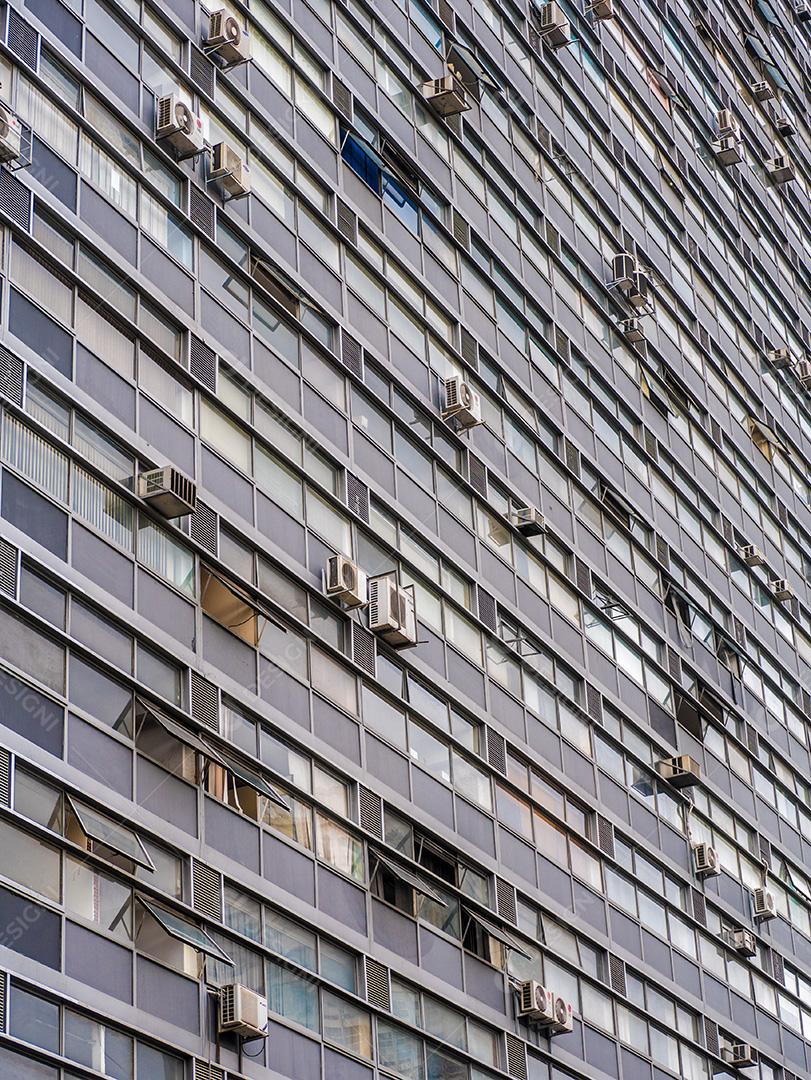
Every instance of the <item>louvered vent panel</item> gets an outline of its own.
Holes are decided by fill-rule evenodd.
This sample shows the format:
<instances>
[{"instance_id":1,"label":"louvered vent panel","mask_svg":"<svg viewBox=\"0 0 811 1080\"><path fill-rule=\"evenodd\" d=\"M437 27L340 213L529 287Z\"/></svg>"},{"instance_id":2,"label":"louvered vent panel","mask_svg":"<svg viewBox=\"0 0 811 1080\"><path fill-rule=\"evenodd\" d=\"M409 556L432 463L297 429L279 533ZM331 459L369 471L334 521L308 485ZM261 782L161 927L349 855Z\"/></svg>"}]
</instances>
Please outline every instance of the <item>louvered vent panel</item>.
<instances>
[{"instance_id":1,"label":"louvered vent panel","mask_svg":"<svg viewBox=\"0 0 811 1080\"><path fill-rule=\"evenodd\" d=\"M487 756L489 764L498 771L506 776L506 746L504 738L489 726L486 730Z\"/></svg>"},{"instance_id":2,"label":"louvered vent panel","mask_svg":"<svg viewBox=\"0 0 811 1080\"><path fill-rule=\"evenodd\" d=\"M21 228L30 231L31 209L31 191L6 169L1 169L0 174L0 211L8 217Z\"/></svg>"},{"instance_id":3,"label":"louvered vent panel","mask_svg":"<svg viewBox=\"0 0 811 1080\"><path fill-rule=\"evenodd\" d=\"M692 905L694 918L703 926L707 926L706 903L704 895L700 892L696 890L692 890Z\"/></svg>"},{"instance_id":4,"label":"louvered vent panel","mask_svg":"<svg viewBox=\"0 0 811 1080\"><path fill-rule=\"evenodd\" d=\"M772 975L778 983L785 985L785 974L784 959L780 953L772 948L771 955Z\"/></svg>"},{"instance_id":5,"label":"louvered vent panel","mask_svg":"<svg viewBox=\"0 0 811 1080\"><path fill-rule=\"evenodd\" d=\"M383 840L383 806L381 797L360 784L359 789L359 811L361 827L379 839Z\"/></svg>"},{"instance_id":6,"label":"louvered vent panel","mask_svg":"<svg viewBox=\"0 0 811 1080\"><path fill-rule=\"evenodd\" d=\"M472 487L480 494L486 497L488 493L488 475L486 466L481 460L471 453L468 453L468 479Z\"/></svg>"},{"instance_id":7,"label":"louvered vent panel","mask_svg":"<svg viewBox=\"0 0 811 1080\"><path fill-rule=\"evenodd\" d=\"M363 350L359 341L343 330L341 332L341 359L344 365L357 376L362 379L363 377Z\"/></svg>"},{"instance_id":8,"label":"louvered vent panel","mask_svg":"<svg viewBox=\"0 0 811 1080\"><path fill-rule=\"evenodd\" d=\"M370 507L369 490L367 486L351 473L347 472L346 477L347 503L348 508L365 522L369 522Z\"/></svg>"},{"instance_id":9,"label":"louvered vent panel","mask_svg":"<svg viewBox=\"0 0 811 1080\"><path fill-rule=\"evenodd\" d=\"M564 439L564 448L565 462L567 466L576 476L580 476L580 453L574 444L568 439Z\"/></svg>"},{"instance_id":10,"label":"louvered vent panel","mask_svg":"<svg viewBox=\"0 0 811 1080\"><path fill-rule=\"evenodd\" d=\"M603 723L602 694L591 684L586 682L586 694L587 710L590 717L600 723Z\"/></svg>"},{"instance_id":11,"label":"louvered vent panel","mask_svg":"<svg viewBox=\"0 0 811 1080\"><path fill-rule=\"evenodd\" d=\"M365 966L366 996L368 1002L387 1011L391 1011L391 994L389 969L372 958L367 956L364 958Z\"/></svg>"},{"instance_id":12,"label":"louvered vent panel","mask_svg":"<svg viewBox=\"0 0 811 1080\"><path fill-rule=\"evenodd\" d=\"M337 226L342 235L352 243L356 245L358 241L358 218L354 211L342 200L337 199Z\"/></svg>"},{"instance_id":13,"label":"louvered vent panel","mask_svg":"<svg viewBox=\"0 0 811 1080\"><path fill-rule=\"evenodd\" d=\"M351 122L353 119L353 97L352 93L346 85L333 74L332 79L332 99L338 111L347 119Z\"/></svg>"},{"instance_id":14,"label":"louvered vent panel","mask_svg":"<svg viewBox=\"0 0 811 1080\"><path fill-rule=\"evenodd\" d=\"M38 67L39 49L39 34L10 7L8 13L7 42L8 47L26 66L35 71Z\"/></svg>"},{"instance_id":15,"label":"louvered vent panel","mask_svg":"<svg viewBox=\"0 0 811 1080\"><path fill-rule=\"evenodd\" d=\"M718 1055L720 1051L719 1034L717 1024L705 1016L704 1020L705 1036L705 1044L707 1049L711 1054Z\"/></svg>"},{"instance_id":16,"label":"louvered vent panel","mask_svg":"<svg viewBox=\"0 0 811 1080\"><path fill-rule=\"evenodd\" d=\"M0 591L13 599L17 599L18 573L18 549L7 541L0 538Z\"/></svg>"},{"instance_id":17,"label":"louvered vent panel","mask_svg":"<svg viewBox=\"0 0 811 1080\"><path fill-rule=\"evenodd\" d=\"M452 215L452 224L453 234L458 243L466 250L470 250L470 227L466 220L453 208Z\"/></svg>"},{"instance_id":18,"label":"louvered vent panel","mask_svg":"<svg viewBox=\"0 0 811 1080\"><path fill-rule=\"evenodd\" d=\"M212 391L216 391L217 375L217 356L213 349L193 334L190 337L190 373L204 385Z\"/></svg>"},{"instance_id":19,"label":"louvered vent panel","mask_svg":"<svg viewBox=\"0 0 811 1080\"><path fill-rule=\"evenodd\" d=\"M574 561L575 577L575 582L579 590L585 594L588 598L591 598L592 592L591 571L584 561L579 558L575 557Z\"/></svg>"},{"instance_id":20,"label":"louvered vent panel","mask_svg":"<svg viewBox=\"0 0 811 1080\"><path fill-rule=\"evenodd\" d=\"M225 1080L225 1071L218 1065L199 1059L194 1059L194 1075L193 1080Z\"/></svg>"},{"instance_id":21,"label":"louvered vent panel","mask_svg":"<svg viewBox=\"0 0 811 1080\"><path fill-rule=\"evenodd\" d=\"M759 848L762 862L766 865L767 868L771 868L772 862L771 844L770 844L769 840L761 836L759 839Z\"/></svg>"},{"instance_id":22,"label":"louvered vent panel","mask_svg":"<svg viewBox=\"0 0 811 1080\"><path fill-rule=\"evenodd\" d=\"M194 859L192 863L192 881L193 907L202 914L217 921L222 921L223 915L223 882L222 875L217 871Z\"/></svg>"},{"instance_id":23,"label":"louvered vent panel","mask_svg":"<svg viewBox=\"0 0 811 1080\"><path fill-rule=\"evenodd\" d=\"M507 1070L510 1076L522 1080L528 1080L528 1068L526 1046L522 1040L510 1033L506 1033Z\"/></svg>"},{"instance_id":24,"label":"louvered vent panel","mask_svg":"<svg viewBox=\"0 0 811 1080\"><path fill-rule=\"evenodd\" d=\"M470 332L461 326L461 353L466 362L476 369L479 367L479 360L478 345L476 340Z\"/></svg>"},{"instance_id":25,"label":"louvered vent panel","mask_svg":"<svg viewBox=\"0 0 811 1080\"><path fill-rule=\"evenodd\" d=\"M668 666L670 673L676 681L680 683L682 679L682 665L680 657L673 649L668 646L667 650Z\"/></svg>"},{"instance_id":26,"label":"louvered vent panel","mask_svg":"<svg viewBox=\"0 0 811 1080\"><path fill-rule=\"evenodd\" d=\"M219 732L220 726L219 692L216 686L196 672L191 671L191 714L199 722L211 730Z\"/></svg>"},{"instance_id":27,"label":"louvered vent panel","mask_svg":"<svg viewBox=\"0 0 811 1080\"><path fill-rule=\"evenodd\" d=\"M352 660L366 672L372 676L376 676L376 642L375 635L359 624L352 622Z\"/></svg>"},{"instance_id":28,"label":"louvered vent panel","mask_svg":"<svg viewBox=\"0 0 811 1080\"><path fill-rule=\"evenodd\" d=\"M612 823L602 816L597 816L597 833L598 845L603 853L613 858L615 854L615 844L614 827Z\"/></svg>"},{"instance_id":29,"label":"louvered vent panel","mask_svg":"<svg viewBox=\"0 0 811 1080\"><path fill-rule=\"evenodd\" d=\"M190 537L215 556L218 556L219 528L219 516L214 510L198 500L193 513L190 517Z\"/></svg>"},{"instance_id":30,"label":"louvered vent panel","mask_svg":"<svg viewBox=\"0 0 811 1080\"><path fill-rule=\"evenodd\" d=\"M568 365L571 361L571 350L570 339L563 330L556 326L555 329L555 348L560 358Z\"/></svg>"},{"instance_id":31,"label":"louvered vent panel","mask_svg":"<svg viewBox=\"0 0 811 1080\"><path fill-rule=\"evenodd\" d=\"M4 347L0 345L0 392L4 397L22 407L24 373L24 366L21 360Z\"/></svg>"},{"instance_id":32,"label":"louvered vent panel","mask_svg":"<svg viewBox=\"0 0 811 1080\"><path fill-rule=\"evenodd\" d=\"M11 753L4 748L0 748L0 805L9 806L11 797Z\"/></svg>"},{"instance_id":33,"label":"louvered vent panel","mask_svg":"<svg viewBox=\"0 0 811 1080\"><path fill-rule=\"evenodd\" d=\"M616 992L625 996L627 991L626 988L626 981L625 964L621 959L612 954L609 954L609 972L611 988Z\"/></svg>"},{"instance_id":34,"label":"louvered vent panel","mask_svg":"<svg viewBox=\"0 0 811 1080\"><path fill-rule=\"evenodd\" d=\"M214 202L193 183L190 187L189 217L192 223L209 237L213 239L215 230L215 221Z\"/></svg>"},{"instance_id":35,"label":"louvered vent panel","mask_svg":"<svg viewBox=\"0 0 811 1080\"><path fill-rule=\"evenodd\" d=\"M656 556L661 565L666 568L670 568L670 553L668 544L662 536L656 533Z\"/></svg>"},{"instance_id":36,"label":"louvered vent panel","mask_svg":"<svg viewBox=\"0 0 811 1080\"><path fill-rule=\"evenodd\" d=\"M495 598L485 590L477 586L478 610L479 618L490 629L495 631L497 628L497 610Z\"/></svg>"},{"instance_id":37,"label":"louvered vent panel","mask_svg":"<svg viewBox=\"0 0 811 1080\"><path fill-rule=\"evenodd\" d=\"M192 80L201 91L210 98L215 98L215 65L197 46L191 45L190 50L190 75Z\"/></svg>"},{"instance_id":38,"label":"louvered vent panel","mask_svg":"<svg viewBox=\"0 0 811 1080\"><path fill-rule=\"evenodd\" d=\"M497 876L496 881L496 889L497 911L500 916L514 925L517 925L517 905L516 890L511 884Z\"/></svg>"}]
</instances>

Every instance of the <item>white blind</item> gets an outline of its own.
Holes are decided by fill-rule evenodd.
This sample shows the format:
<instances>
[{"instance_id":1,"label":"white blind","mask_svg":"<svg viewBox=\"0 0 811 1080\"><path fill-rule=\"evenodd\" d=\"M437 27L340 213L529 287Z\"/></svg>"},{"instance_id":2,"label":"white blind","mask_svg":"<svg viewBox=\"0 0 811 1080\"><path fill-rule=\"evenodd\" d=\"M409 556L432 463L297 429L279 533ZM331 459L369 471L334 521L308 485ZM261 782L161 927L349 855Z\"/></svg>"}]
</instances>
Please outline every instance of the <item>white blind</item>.
<instances>
[{"instance_id":1,"label":"white blind","mask_svg":"<svg viewBox=\"0 0 811 1080\"><path fill-rule=\"evenodd\" d=\"M41 489L65 504L68 498L68 458L30 428L9 414L4 414L2 432L2 459L27 477Z\"/></svg>"}]
</instances>

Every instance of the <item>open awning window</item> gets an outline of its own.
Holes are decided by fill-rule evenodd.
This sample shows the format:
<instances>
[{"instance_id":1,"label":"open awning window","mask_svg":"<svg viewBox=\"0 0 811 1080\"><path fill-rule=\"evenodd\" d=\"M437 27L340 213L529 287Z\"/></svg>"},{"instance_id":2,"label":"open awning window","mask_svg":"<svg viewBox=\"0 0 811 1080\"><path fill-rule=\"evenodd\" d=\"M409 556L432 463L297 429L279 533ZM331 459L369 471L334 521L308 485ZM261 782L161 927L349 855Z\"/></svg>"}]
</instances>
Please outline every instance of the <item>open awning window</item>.
<instances>
[{"instance_id":1,"label":"open awning window","mask_svg":"<svg viewBox=\"0 0 811 1080\"><path fill-rule=\"evenodd\" d=\"M169 936L219 961L233 966L233 961L216 943L206 932L192 923L138 896L138 901L145 910Z\"/></svg>"},{"instance_id":2,"label":"open awning window","mask_svg":"<svg viewBox=\"0 0 811 1080\"><path fill-rule=\"evenodd\" d=\"M261 775L248 768L232 758L224 754L220 754L218 760L238 781L250 787L263 796L274 802L283 808L289 811L289 805L286 799L268 783L264 779Z\"/></svg>"},{"instance_id":3,"label":"open awning window","mask_svg":"<svg viewBox=\"0 0 811 1080\"><path fill-rule=\"evenodd\" d=\"M198 735L169 717L159 709L139 697L136 702L142 709L170 735L205 757L219 763L222 763L220 756L215 750Z\"/></svg>"},{"instance_id":4,"label":"open awning window","mask_svg":"<svg viewBox=\"0 0 811 1080\"><path fill-rule=\"evenodd\" d=\"M753 35L746 35L745 42L747 49L759 60L763 62L772 62L772 55L760 39Z\"/></svg>"},{"instance_id":5,"label":"open awning window","mask_svg":"<svg viewBox=\"0 0 811 1080\"><path fill-rule=\"evenodd\" d=\"M533 959L518 943L511 935L476 912L467 909L466 914L469 920L476 924L486 933L492 938L500 943L506 948L515 951L528 960Z\"/></svg>"},{"instance_id":6,"label":"open awning window","mask_svg":"<svg viewBox=\"0 0 811 1080\"><path fill-rule=\"evenodd\" d=\"M499 85L484 65L480 62L471 49L457 42L450 44L447 54L447 64L462 82L477 98L481 99L481 87L486 87L495 91L500 91Z\"/></svg>"},{"instance_id":7,"label":"open awning window","mask_svg":"<svg viewBox=\"0 0 811 1080\"><path fill-rule=\"evenodd\" d=\"M210 567L201 565L201 603L204 613L249 644L255 646L259 644L266 619L285 632L287 628L258 600L240 586L226 578Z\"/></svg>"},{"instance_id":8,"label":"open awning window","mask_svg":"<svg viewBox=\"0 0 811 1080\"><path fill-rule=\"evenodd\" d=\"M444 907L448 905L442 897L434 888L418 875L390 860L375 850L373 853L381 865L390 873L401 882L427 898Z\"/></svg>"},{"instance_id":9,"label":"open awning window","mask_svg":"<svg viewBox=\"0 0 811 1080\"><path fill-rule=\"evenodd\" d=\"M69 808L74 816L79 827L87 839L99 843L136 864L150 871L154 871L155 867L141 840L134 831L77 801L67 794L66 799Z\"/></svg>"}]
</instances>

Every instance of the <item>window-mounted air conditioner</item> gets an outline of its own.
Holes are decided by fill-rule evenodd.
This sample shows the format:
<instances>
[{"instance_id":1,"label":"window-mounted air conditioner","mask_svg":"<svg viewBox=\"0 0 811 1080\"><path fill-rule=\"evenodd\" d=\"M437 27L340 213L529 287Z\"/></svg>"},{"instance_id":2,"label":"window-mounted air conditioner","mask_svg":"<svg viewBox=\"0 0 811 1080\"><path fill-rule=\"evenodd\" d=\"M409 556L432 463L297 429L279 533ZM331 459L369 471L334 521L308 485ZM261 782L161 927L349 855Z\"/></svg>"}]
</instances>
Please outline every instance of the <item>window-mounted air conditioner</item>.
<instances>
[{"instance_id":1,"label":"window-mounted air conditioner","mask_svg":"<svg viewBox=\"0 0 811 1080\"><path fill-rule=\"evenodd\" d=\"M763 552L754 544L745 545L739 549L740 555L745 564L751 567L755 567L765 565L766 558Z\"/></svg>"},{"instance_id":2,"label":"window-mounted air conditioner","mask_svg":"<svg viewBox=\"0 0 811 1080\"><path fill-rule=\"evenodd\" d=\"M636 308L644 308L648 306L649 302L649 284L647 276L643 270L636 270L634 274L631 287L626 293L626 298L631 305Z\"/></svg>"},{"instance_id":3,"label":"window-mounted air conditioner","mask_svg":"<svg viewBox=\"0 0 811 1080\"><path fill-rule=\"evenodd\" d=\"M725 1063L735 1068L740 1069L746 1068L757 1064L759 1059L757 1052L752 1046L744 1043L725 1043L721 1049L721 1057Z\"/></svg>"},{"instance_id":4,"label":"window-mounted air conditioner","mask_svg":"<svg viewBox=\"0 0 811 1080\"><path fill-rule=\"evenodd\" d=\"M666 780L676 788L683 788L697 784L700 780L700 766L690 755L681 755L661 760L656 765L656 770L659 776Z\"/></svg>"},{"instance_id":5,"label":"window-mounted air conditioner","mask_svg":"<svg viewBox=\"0 0 811 1080\"><path fill-rule=\"evenodd\" d=\"M781 603L791 601L795 596L795 592L788 579L774 579L769 581L769 588L775 600Z\"/></svg>"},{"instance_id":6,"label":"window-mounted air conditioner","mask_svg":"<svg viewBox=\"0 0 811 1080\"><path fill-rule=\"evenodd\" d=\"M191 108L174 93L169 93L158 98L156 110L156 139L169 144L180 155L189 156L199 153L204 149L203 131L201 118L192 112Z\"/></svg>"},{"instance_id":7,"label":"window-mounted air conditioner","mask_svg":"<svg viewBox=\"0 0 811 1080\"><path fill-rule=\"evenodd\" d=\"M18 159L21 152L21 128L19 119L4 105L0 103L0 162L4 163Z\"/></svg>"},{"instance_id":8,"label":"window-mounted air conditioner","mask_svg":"<svg viewBox=\"0 0 811 1080\"><path fill-rule=\"evenodd\" d=\"M797 131L794 121L789 117L785 115L779 115L775 121L775 125L779 134L786 138L790 138L796 135Z\"/></svg>"},{"instance_id":9,"label":"window-mounted air conditioner","mask_svg":"<svg viewBox=\"0 0 811 1080\"><path fill-rule=\"evenodd\" d=\"M630 292L634 284L634 276L638 270L638 265L635 256L627 252L621 252L614 255L612 259L612 280L610 284L624 293Z\"/></svg>"},{"instance_id":10,"label":"window-mounted air conditioner","mask_svg":"<svg viewBox=\"0 0 811 1080\"><path fill-rule=\"evenodd\" d=\"M250 177L250 167L237 151L224 142L213 145L209 178L217 181L226 192L234 199L248 194L251 190Z\"/></svg>"},{"instance_id":11,"label":"window-mounted air conditioner","mask_svg":"<svg viewBox=\"0 0 811 1080\"><path fill-rule=\"evenodd\" d=\"M544 516L536 507L526 506L513 511L510 516L511 522L516 529L525 536L535 536L543 534L546 530L546 524Z\"/></svg>"},{"instance_id":12,"label":"window-mounted air conditioner","mask_svg":"<svg viewBox=\"0 0 811 1080\"><path fill-rule=\"evenodd\" d=\"M777 914L777 904L775 894L769 889L765 887L761 887L754 890L753 899L753 914L755 919L759 921L765 921L774 918Z\"/></svg>"},{"instance_id":13,"label":"window-mounted air conditioner","mask_svg":"<svg viewBox=\"0 0 811 1080\"><path fill-rule=\"evenodd\" d=\"M220 991L219 1032L231 1032L247 1038L258 1038L267 1037L268 1013L266 999L243 985L234 982L223 986Z\"/></svg>"},{"instance_id":14,"label":"window-mounted air conditioner","mask_svg":"<svg viewBox=\"0 0 811 1080\"><path fill-rule=\"evenodd\" d=\"M174 519L193 513L196 505L196 486L194 482L171 465L141 473L137 477L137 495L167 519Z\"/></svg>"},{"instance_id":15,"label":"window-mounted air conditioner","mask_svg":"<svg viewBox=\"0 0 811 1080\"><path fill-rule=\"evenodd\" d=\"M412 592L400 588L392 576L380 576L368 580L368 611L369 629L378 634L389 644L395 647L415 645L417 640L416 611Z\"/></svg>"},{"instance_id":16,"label":"window-mounted air conditioner","mask_svg":"<svg viewBox=\"0 0 811 1080\"><path fill-rule=\"evenodd\" d=\"M754 957L757 953L757 940L754 933L750 929L742 927L727 929L723 936L726 943L738 953L743 956L748 957Z\"/></svg>"},{"instance_id":17,"label":"window-mounted air conditioner","mask_svg":"<svg viewBox=\"0 0 811 1080\"><path fill-rule=\"evenodd\" d=\"M751 92L756 101L765 102L773 99L775 95L771 86L765 79L751 84Z\"/></svg>"},{"instance_id":18,"label":"window-mounted air conditioner","mask_svg":"<svg viewBox=\"0 0 811 1080\"><path fill-rule=\"evenodd\" d=\"M729 109L720 109L716 115L716 132L719 139L721 139L732 136L739 139L740 130L739 123L733 111Z\"/></svg>"},{"instance_id":19,"label":"window-mounted air conditioner","mask_svg":"<svg viewBox=\"0 0 811 1080\"><path fill-rule=\"evenodd\" d=\"M790 367L792 363L792 357L788 348L783 347L770 349L766 353L766 357L770 366L776 370L784 370Z\"/></svg>"},{"instance_id":20,"label":"window-mounted air conditioner","mask_svg":"<svg viewBox=\"0 0 811 1080\"><path fill-rule=\"evenodd\" d=\"M482 423L482 412L480 395L466 382L460 376L452 376L445 380L444 390L445 398L442 414L443 419L455 418L463 428L469 428Z\"/></svg>"},{"instance_id":21,"label":"window-mounted air conditioner","mask_svg":"<svg viewBox=\"0 0 811 1080\"><path fill-rule=\"evenodd\" d=\"M805 359L797 362L794 369L795 374L804 391L811 391L811 361Z\"/></svg>"},{"instance_id":22,"label":"window-mounted air conditioner","mask_svg":"<svg viewBox=\"0 0 811 1080\"><path fill-rule=\"evenodd\" d=\"M629 342L638 343L645 340L646 336L642 322L638 317L631 317L619 321L618 326L620 332Z\"/></svg>"},{"instance_id":23,"label":"window-mounted air conditioner","mask_svg":"<svg viewBox=\"0 0 811 1080\"><path fill-rule=\"evenodd\" d=\"M572 1005L536 980L529 980L520 984L518 1010L519 1016L543 1027L553 1034L569 1032L573 1031L573 1012Z\"/></svg>"},{"instance_id":24,"label":"window-mounted air conditioner","mask_svg":"<svg viewBox=\"0 0 811 1080\"><path fill-rule=\"evenodd\" d=\"M342 555L336 555L328 559L325 575L325 591L327 595L342 601L348 607L355 607L365 605L367 601L367 574L349 559Z\"/></svg>"},{"instance_id":25,"label":"window-mounted air conditioner","mask_svg":"<svg viewBox=\"0 0 811 1080\"><path fill-rule=\"evenodd\" d=\"M539 35L555 49L568 45L571 41L571 26L563 11L556 0L550 0L539 9Z\"/></svg>"},{"instance_id":26,"label":"window-mounted air conditioner","mask_svg":"<svg viewBox=\"0 0 811 1080\"><path fill-rule=\"evenodd\" d=\"M587 13L591 14L594 19L602 21L613 18L615 14L613 0L591 0L586 9Z\"/></svg>"},{"instance_id":27,"label":"window-mounted air conditioner","mask_svg":"<svg viewBox=\"0 0 811 1080\"><path fill-rule=\"evenodd\" d=\"M421 84L420 90L425 99L444 117L457 115L468 110L470 106L465 88L461 81L454 75L449 73L443 77L427 81Z\"/></svg>"},{"instance_id":28,"label":"window-mounted air conditioner","mask_svg":"<svg viewBox=\"0 0 811 1080\"><path fill-rule=\"evenodd\" d=\"M805 0L793 0L793 11L798 21L805 22L811 20L811 5Z\"/></svg>"},{"instance_id":29,"label":"window-mounted air conditioner","mask_svg":"<svg viewBox=\"0 0 811 1080\"><path fill-rule=\"evenodd\" d=\"M233 65L245 62L250 59L250 44L247 34L237 18L231 13L225 9L221 9L211 14L210 18L209 33L204 43L207 50L214 51L229 65Z\"/></svg>"},{"instance_id":30,"label":"window-mounted air conditioner","mask_svg":"<svg viewBox=\"0 0 811 1080\"><path fill-rule=\"evenodd\" d=\"M743 159L743 149L741 141L736 137L731 135L720 138L716 144L716 157L719 163L724 166L729 166L740 163Z\"/></svg>"},{"instance_id":31,"label":"window-mounted air conditioner","mask_svg":"<svg viewBox=\"0 0 811 1080\"><path fill-rule=\"evenodd\" d=\"M721 870L718 850L708 843L702 842L693 846L693 859L696 876L702 877L720 876Z\"/></svg>"},{"instance_id":32,"label":"window-mounted air conditioner","mask_svg":"<svg viewBox=\"0 0 811 1080\"><path fill-rule=\"evenodd\" d=\"M786 155L779 155L766 161L766 170L771 180L776 184L780 184L788 182L794 179L795 173L794 166L790 158Z\"/></svg>"}]
</instances>

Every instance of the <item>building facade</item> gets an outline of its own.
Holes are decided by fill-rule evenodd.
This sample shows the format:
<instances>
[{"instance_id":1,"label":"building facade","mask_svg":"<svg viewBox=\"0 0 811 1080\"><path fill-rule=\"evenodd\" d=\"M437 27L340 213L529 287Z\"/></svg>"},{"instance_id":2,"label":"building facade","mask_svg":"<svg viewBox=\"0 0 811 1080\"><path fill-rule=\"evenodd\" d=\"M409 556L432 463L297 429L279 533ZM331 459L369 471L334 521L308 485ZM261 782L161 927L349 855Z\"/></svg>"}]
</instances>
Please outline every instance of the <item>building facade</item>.
<instances>
[{"instance_id":1,"label":"building facade","mask_svg":"<svg viewBox=\"0 0 811 1080\"><path fill-rule=\"evenodd\" d=\"M795 1080L811 1072L811 275L810 10L805 0L599 0L586 6L515 0L232 0L228 9L187 0L15 0L3 8L0 50L0 306L0 1080L667 1080Z\"/></svg>"}]
</instances>

